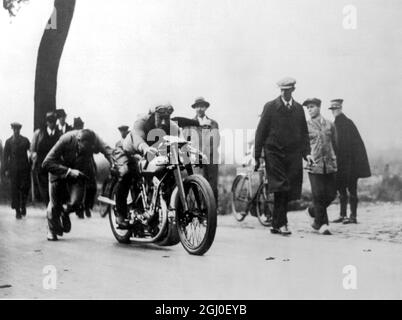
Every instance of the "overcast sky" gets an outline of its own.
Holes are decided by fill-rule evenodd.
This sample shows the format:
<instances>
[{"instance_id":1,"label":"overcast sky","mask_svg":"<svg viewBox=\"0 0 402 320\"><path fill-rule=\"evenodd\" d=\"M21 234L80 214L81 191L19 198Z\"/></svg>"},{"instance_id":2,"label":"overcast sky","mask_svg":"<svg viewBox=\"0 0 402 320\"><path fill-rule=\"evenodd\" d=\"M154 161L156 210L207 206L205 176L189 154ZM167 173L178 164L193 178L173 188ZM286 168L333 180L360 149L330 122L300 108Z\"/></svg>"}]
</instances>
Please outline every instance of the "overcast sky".
<instances>
[{"instance_id":1,"label":"overcast sky","mask_svg":"<svg viewBox=\"0 0 402 320\"><path fill-rule=\"evenodd\" d=\"M61 62L59 73L57 105L67 111L69 123L75 116L81 116L87 126L98 132L110 143L114 143L118 136L117 125L132 124L137 114L160 102L169 101L175 108L175 115L192 116L191 103L200 95L212 103L208 114L218 121L222 129L251 129L256 127L263 105L278 96L277 80L286 75L298 79L294 98L301 102L307 97L315 96L323 99L323 115L332 120L327 109L331 98L345 98L344 111L356 122L369 150L401 147L402 127L402 2L398 0L319 1L315 0L168 0L77 0L76 10ZM0 10L0 34L1 40L0 63L0 139L5 140L11 133L9 122L17 120L23 123L23 134L32 138L34 76L37 51L44 26L52 10L52 0L30 0L30 4L22 9L17 17L10 22L7 12ZM357 7L357 30L343 29L343 7L351 3Z\"/></svg>"}]
</instances>

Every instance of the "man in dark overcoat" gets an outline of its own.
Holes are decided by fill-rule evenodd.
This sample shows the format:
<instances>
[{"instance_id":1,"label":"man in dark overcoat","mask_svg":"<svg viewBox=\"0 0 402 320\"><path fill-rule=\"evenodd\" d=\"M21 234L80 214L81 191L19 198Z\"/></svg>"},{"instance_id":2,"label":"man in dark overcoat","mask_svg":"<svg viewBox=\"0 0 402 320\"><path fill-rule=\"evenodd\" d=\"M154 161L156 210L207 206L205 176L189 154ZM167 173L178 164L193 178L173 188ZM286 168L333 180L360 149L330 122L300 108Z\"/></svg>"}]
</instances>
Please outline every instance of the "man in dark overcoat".
<instances>
[{"instance_id":1,"label":"man in dark overcoat","mask_svg":"<svg viewBox=\"0 0 402 320\"><path fill-rule=\"evenodd\" d=\"M114 163L113 156L113 149L101 140L99 136L92 131L84 128L83 130L71 131L62 136L46 157L42 165L44 170L50 173L50 185L49 189L50 199L47 211L48 227L48 240L52 241L57 240L57 235L62 235L70 231L71 225L69 214L84 207L85 194L87 189L87 184L92 184L95 180L95 172L94 163L92 160L94 153L102 153L111 165Z\"/></svg>"},{"instance_id":2,"label":"man in dark overcoat","mask_svg":"<svg viewBox=\"0 0 402 320\"><path fill-rule=\"evenodd\" d=\"M287 226L288 222L287 217L288 201L300 199L303 176L303 158L310 163L313 162L310 152L310 148L309 137L305 114L302 106L292 98L292 93L295 89L296 80L290 78L286 78L278 82L278 85L281 90L281 95L273 101L268 102L265 106L256 131L255 142L255 150L256 170L260 165L260 159L263 148L264 151L268 181L268 188L270 193L274 193L274 206L272 227L271 232L275 234L287 235L291 234Z\"/></svg>"},{"instance_id":3,"label":"man in dark overcoat","mask_svg":"<svg viewBox=\"0 0 402 320\"><path fill-rule=\"evenodd\" d=\"M55 112L47 112L45 120L46 124L41 128L36 130L34 133L31 146L31 152L33 176L36 187L37 186L41 199L47 206L49 201L49 184L48 173L42 169L42 164L48 153L60 138L61 134L56 125L57 117Z\"/></svg>"},{"instance_id":4,"label":"man in dark overcoat","mask_svg":"<svg viewBox=\"0 0 402 320\"><path fill-rule=\"evenodd\" d=\"M340 217L332 222L345 224L352 223L357 223L357 208L358 202L357 187L359 178L371 177L371 171L365 146L358 130L353 121L346 116L343 112L343 99L335 99L331 101L331 109L336 121L334 121L337 133L337 161L338 165L337 180L337 189L339 193L340 201ZM347 219L347 207L348 201L350 206L350 217Z\"/></svg>"},{"instance_id":5,"label":"man in dark overcoat","mask_svg":"<svg viewBox=\"0 0 402 320\"><path fill-rule=\"evenodd\" d=\"M30 143L28 139L20 134L22 126L20 123L14 122L10 124L13 131L13 136L6 141L4 151L4 165L2 169L5 176L10 178L11 204L12 209L15 209L17 219L21 219L21 217L26 215L26 203L30 186L30 165L28 156L28 152L30 147Z\"/></svg>"}]
</instances>

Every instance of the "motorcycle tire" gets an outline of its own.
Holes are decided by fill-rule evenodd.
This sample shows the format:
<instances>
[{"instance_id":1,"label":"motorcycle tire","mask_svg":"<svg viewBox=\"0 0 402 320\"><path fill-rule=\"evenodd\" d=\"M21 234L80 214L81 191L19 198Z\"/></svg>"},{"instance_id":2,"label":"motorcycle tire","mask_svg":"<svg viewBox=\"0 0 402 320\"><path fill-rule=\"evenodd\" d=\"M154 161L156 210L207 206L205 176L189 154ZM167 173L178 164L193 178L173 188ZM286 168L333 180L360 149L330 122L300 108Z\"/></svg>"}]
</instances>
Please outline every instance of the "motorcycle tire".
<instances>
[{"instance_id":1,"label":"motorcycle tire","mask_svg":"<svg viewBox=\"0 0 402 320\"><path fill-rule=\"evenodd\" d=\"M192 245L186 235L188 223L186 226L187 221L198 221L198 225L201 225L199 215L194 214L195 210L191 211L191 207L188 213L182 211L184 211L179 197L176 216L178 235L179 233L180 241L184 248L189 254L196 255L202 255L206 253L213 243L216 231L217 221L217 212L216 201L211 187L207 180L203 176L196 174L186 177L183 182L187 203L189 203L187 199L192 189L194 197L196 193L199 195L201 194L204 199L205 209L197 209L200 211L204 211L206 221L205 234L204 236L198 245ZM201 199L198 195L198 201L196 198L197 206ZM199 190L196 192L193 190Z\"/></svg>"},{"instance_id":2,"label":"motorcycle tire","mask_svg":"<svg viewBox=\"0 0 402 320\"><path fill-rule=\"evenodd\" d=\"M126 244L130 243L130 239L132 235L132 231L128 229L124 230L120 229L117 229L117 225L115 221L116 217L116 206L113 206L109 212L109 221L112 231L113 234L115 238L119 243L123 243ZM115 200L116 202L117 182L113 187L111 198Z\"/></svg>"}]
</instances>

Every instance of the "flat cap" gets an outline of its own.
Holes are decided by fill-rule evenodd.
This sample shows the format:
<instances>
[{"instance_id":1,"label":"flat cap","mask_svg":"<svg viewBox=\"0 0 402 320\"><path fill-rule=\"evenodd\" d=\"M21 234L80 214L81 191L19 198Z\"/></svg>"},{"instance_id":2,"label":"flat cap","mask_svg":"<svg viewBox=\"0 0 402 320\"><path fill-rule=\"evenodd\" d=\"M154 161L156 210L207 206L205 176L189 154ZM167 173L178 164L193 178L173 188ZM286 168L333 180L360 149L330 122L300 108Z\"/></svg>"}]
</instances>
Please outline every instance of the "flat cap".
<instances>
[{"instance_id":1,"label":"flat cap","mask_svg":"<svg viewBox=\"0 0 402 320\"><path fill-rule=\"evenodd\" d=\"M331 106L328 108L332 110L333 109L340 109L342 106L344 100L342 99L334 99L330 101L331 105Z\"/></svg>"},{"instance_id":2,"label":"flat cap","mask_svg":"<svg viewBox=\"0 0 402 320\"><path fill-rule=\"evenodd\" d=\"M11 128L21 128L22 126L23 125L18 122L12 122L11 124Z\"/></svg>"},{"instance_id":3,"label":"flat cap","mask_svg":"<svg viewBox=\"0 0 402 320\"><path fill-rule=\"evenodd\" d=\"M46 113L46 117L45 117L47 121L54 121L54 123L57 119L56 113L52 111Z\"/></svg>"},{"instance_id":4,"label":"flat cap","mask_svg":"<svg viewBox=\"0 0 402 320\"><path fill-rule=\"evenodd\" d=\"M306 106L310 104L313 104L319 107L321 107L321 105L322 101L320 99L316 98L310 98L306 99L303 103L303 106Z\"/></svg>"},{"instance_id":5,"label":"flat cap","mask_svg":"<svg viewBox=\"0 0 402 320\"><path fill-rule=\"evenodd\" d=\"M278 87L281 89L290 89L295 87L296 81L295 79L290 77L286 77L277 82Z\"/></svg>"},{"instance_id":6,"label":"flat cap","mask_svg":"<svg viewBox=\"0 0 402 320\"><path fill-rule=\"evenodd\" d=\"M203 105L207 107L207 109L210 105L211 104L202 97L198 97L192 105L192 108L196 108L199 105Z\"/></svg>"},{"instance_id":7,"label":"flat cap","mask_svg":"<svg viewBox=\"0 0 402 320\"><path fill-rule=\"evenodd\" d=\"M122 132L127 131L129 130L129 126L125 125L122 125L118 127L119 132L120 131L124 131Z\"/></svg>"}]
</instances>

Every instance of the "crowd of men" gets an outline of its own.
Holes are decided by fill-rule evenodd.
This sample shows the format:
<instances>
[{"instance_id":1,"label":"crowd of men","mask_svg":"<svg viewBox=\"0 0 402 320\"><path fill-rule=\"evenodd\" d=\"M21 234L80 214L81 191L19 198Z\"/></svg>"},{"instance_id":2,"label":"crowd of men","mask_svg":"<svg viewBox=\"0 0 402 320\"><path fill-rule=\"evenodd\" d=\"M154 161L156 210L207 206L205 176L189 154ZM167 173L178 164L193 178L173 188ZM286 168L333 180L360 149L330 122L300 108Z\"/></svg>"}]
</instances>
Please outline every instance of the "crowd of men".
<instances>
[{"instance_id":1,"label":"crowd of men","mask_svg":"<svg viewBox=\"0 0 402 320\"><path fill-rule=\"evenodd\" d=\"M126 227L128 223L126 198L132 179L138 176L136 163L137 159L136 155L156 155L155 141L150 139L149 133L154 129L161 129L168 134L173 129L182 132L179 126L193 129L201 135L209 132L210 140L219 141L218 123L206 116L206 110L210 104L204 98L198 98L192 106L196 113L195 119L176 117L173 122L170 118L174 108L169 104L159 105L151 109L148 114L138 119L134 124L132 132L126 124L119 127L121 138L113 149L91 130L83 128L84 124L80 118L75 118L73 127L66 123L66 113L62 108L46 114L45 124L34 132L32 143L20 134L22 125L15 122L11 124L13 131L13 136L6 141L3 158L2 172L4 176L10 180L11 188L12 207L16 213L16 218L20 219L26 215L26 203L31 183L36 186L38 196L47 207L48 232L47 239L53 241L71 230L70 214L75 211L78 217L83 218L83 212L89 218L96 194L96 165L93 155L97 153L102 153L109 163L111 169L119 175L116 204L118 212L116 221L122 227ZM209 180L216 197L218 197L217 186L218 176L217 163L205 164L202 172ZM216 158L218 143L212 142L213 149L209 151L212 159Z\"/></svg>"},{"instance_id":2,"label":"crowd of men","mask_svg":"<svg viewBox=\"0 0 402 320\"><path fill-rule=\"evenodd\" d=\"M90 217L96 193L96 165L93 157L94 153L102 153L118 176L116 197L117 223L123 228L127 227L128 221L126 201L131 182L138 177L137 166L138 156L154 156L156 152L154 137L148 133L155 129L162 129L167 134L176 134L180 131L189 140L195 139L199 147L207 157L208 161L199 172L210 182L216 201L218 197L218 150L220 139L218 123L205 114L211 103L200 97L192 104L196 116L191 119L178 117L170 118L174 110L170 104L159 105L150 109L148 114L136 120L131 131L128 125L119 126L121 137L113 149L91 130L85 129L81 118L75 118L73 127L66 123L66 112L62 109L46 114L45 124L34 132L32 143L20 134L22 125L15 122L11 124L13 136L6 141L3 152L2 176L10 178L11 204L18 219L26 215L26 203L31 183L37 187L39 197L47 206L48 240L54 240L71 230L70 213L75 212L79 218ZM303 176L303 159L305 160L312 191L312 202L306 213L313 229L324 235L330 235L327 209L339 192L340 199L340 214L335 223L357 223L357 180L371 175L364 144L355 125L343 112L343 99L332 99L330 107L335 118L334 124L321 115L321 100L317 98L306 99L302 105L293 99L292 94L295 89L296 79L286 78L278 82L281 95L265 105L256 131L255 142L255 170L259 168L263 149L265 160L269 192L274 194L274 206L271 233L290 236L287 217L289 201L300 199ZM307 108L310 119L306 120L303 106ZM351 214L347 218L347 206L349 202Z\"/></svg>"}]
</instances>

